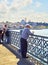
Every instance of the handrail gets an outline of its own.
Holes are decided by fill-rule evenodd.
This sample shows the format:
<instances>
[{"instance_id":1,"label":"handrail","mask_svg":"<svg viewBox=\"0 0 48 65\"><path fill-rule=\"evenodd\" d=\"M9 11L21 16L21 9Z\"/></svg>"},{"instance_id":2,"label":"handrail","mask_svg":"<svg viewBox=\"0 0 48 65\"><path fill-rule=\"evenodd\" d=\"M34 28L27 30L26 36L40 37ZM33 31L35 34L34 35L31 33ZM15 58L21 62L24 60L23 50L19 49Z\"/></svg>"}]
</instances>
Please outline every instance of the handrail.
<instances>
[{"instance_id":1,"label":"handrail","mask_svg":"<svg viewBox=\"0 0 48 65\"><path fill-rule=\"evenodd\" d=\"M36 35L30 35L28 39L28 53L37 59L38 60L42 62L40 63L47 64L48 64L48 37L44 36ZM10 43L15 46L15 47L20 48L20 31L13 30L9 30L10 34Z\"/></svg>"},{"instance_id":2,"label":"handrail","mask_svg":"<svg viewBox=\"0 0 48 65\"><path fill-rule=\"evenodd\" d=\"M46 38L48 39L48 37L39 35L31 35L34 36Z\"/></svg>"}]
</instances>

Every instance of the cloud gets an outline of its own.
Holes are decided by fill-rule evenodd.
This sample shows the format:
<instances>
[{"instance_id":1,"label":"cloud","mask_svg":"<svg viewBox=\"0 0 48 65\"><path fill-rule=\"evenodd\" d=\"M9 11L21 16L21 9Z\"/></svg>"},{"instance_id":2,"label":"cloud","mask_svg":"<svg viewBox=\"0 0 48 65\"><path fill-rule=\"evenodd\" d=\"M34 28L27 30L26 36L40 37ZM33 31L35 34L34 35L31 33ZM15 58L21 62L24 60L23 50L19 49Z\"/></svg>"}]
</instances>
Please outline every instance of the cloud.
<instances>
[{"instance_id":1,"label":"cloud","mask_svg":"<svg viewBox=\"0 0 48 65\"><path fill-rule=\"evenodd\" d=\"M40 2L36 2L35 5L35 6L39 8L41 5L41 3Z\"/></svg>"},{"instance_id":2,"label":"cloud","mask_svg":"<svg viewBox=\"0 0 48 65\"><path fill-rule=\"evenodd\" d=\"M30 14L27 18L35 22L48 22L48 14L43 12L39 13L33 12L35 13Z\"/></svg>"},{"instance_id":3,"label":"cloud","mask_svg":"<svg viewBox=\"0 0 48 65\"><path fill-rule=\"evenodd\" d=\"M5 0L5 3L7 7L11 7L13 2L13 0Z\"/></svg>"},{"instance_id":4,"label":"cloud","mask_svg":"<svg viewBox=\"0 0 48 65\"><path fill-rule=\"evenodd\" d=\"M24 10L22 9L29 5L33 3L33 0L0 0L0 20L4 20L13 21L19 21L24 18L27 18L27 20L38 21L44 21L42 20L47 21L48 21L48 14L46 13L40 13L40 14L35 12L33 9L27 9L29 10L25 9ZM35 7L39 8L42 4L39 2L35 2L34 5L35 3ZM32 6L33 8L33 5Z\"/></svg>"},{"instance_id":5,"label":"cloud","mask_svg":"<svg viewBox=\"0 0 48 65\"><path fill-rule=\"evenodd\" d=\"M32 0L0 0L0 11L1 9L0 13L3 9L3 12L5 8L6 12L14 12L20 9L21 7L21 9L25 7L23 6L26 6L32 3Z\"/></svg>"},{"instance_id":6,"label":"cloud","mask_svg":"<svg viewBox=\"0 0 48 65\"><path fill-rule=\"evenodd\" d=\"M17 9L21 8L28 5L32 3L32 0L0 0L0 5L1 7L5 6L6 8L10 8L15 7Z\"/></svg>"},{"instance_id":7,"label":"cloud","mask_svg":"<svg viewBox=\"0 0 48 65\"><path fill-rule=\"evenodd\" d=\"M18 9L28 5L32 3L32 0L13 0L12 7L16 7L14 8Z\"/></svg>"},{"instance_id":8,"label":"cloud","mask_svg":"<svg viewBox=\"0 0 48 65\"><path fill-rule=\"evenodd\" d=\"M25 6L26 6L32 3L32 0L0 0L0 8L2 8L6 7L6 9L12 8L12 7L17 9L22 8Z\"/></svg>"}]
</instances>

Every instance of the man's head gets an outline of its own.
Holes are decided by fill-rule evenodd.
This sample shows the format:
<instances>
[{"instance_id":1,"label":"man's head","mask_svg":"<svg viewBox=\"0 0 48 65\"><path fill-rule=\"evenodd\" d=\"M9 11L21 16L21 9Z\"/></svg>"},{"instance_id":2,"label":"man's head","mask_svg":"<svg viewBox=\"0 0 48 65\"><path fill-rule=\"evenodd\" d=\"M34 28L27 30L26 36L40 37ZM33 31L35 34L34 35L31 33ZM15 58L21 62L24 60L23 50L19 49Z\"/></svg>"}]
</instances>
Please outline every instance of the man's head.
<instances>
[{"instance_id":1,"label":"man's head","mask_svg":"<svg viewBox=\"0 0 48 65\"><path fill-rule=\"evenodd\" d=\"M25 25L26 28L30 28L30 25L28 24Z\"/></svg>"}]
</instances>

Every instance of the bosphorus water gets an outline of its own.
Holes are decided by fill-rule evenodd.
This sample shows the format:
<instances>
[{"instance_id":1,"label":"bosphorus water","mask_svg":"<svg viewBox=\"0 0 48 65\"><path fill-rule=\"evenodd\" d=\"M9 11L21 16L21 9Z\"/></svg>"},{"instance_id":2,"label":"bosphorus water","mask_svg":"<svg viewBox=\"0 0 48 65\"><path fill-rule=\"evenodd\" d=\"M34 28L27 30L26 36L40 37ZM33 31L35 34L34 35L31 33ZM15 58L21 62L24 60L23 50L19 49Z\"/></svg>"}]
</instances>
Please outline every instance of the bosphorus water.
<instances>
[{"instance_id":1,"label":"bosphorus water","mask_svg":"<svg viewBox=\"0 0 48 65\"><path fill-rule=\"evenodd\" d=\"M48 38L48 29L43 29L39 30L31 30L34 31L35 36L36 35L47 36Z\"/></svg>"},{"instance_id":2,"label":"bosphorus water","mask_svg":"<svg viewBox=\"0 0 48 65\"><path fill-rule=\"evenodd\" d=\"M39 29L41 30L31 30L31 32L34 31L35 36L36 35L39 35L48 37L48 29ZM14 31L18 31L19 33L21 29L17 29L19 30L12 30Z\"/></svg>"}]
</instances>

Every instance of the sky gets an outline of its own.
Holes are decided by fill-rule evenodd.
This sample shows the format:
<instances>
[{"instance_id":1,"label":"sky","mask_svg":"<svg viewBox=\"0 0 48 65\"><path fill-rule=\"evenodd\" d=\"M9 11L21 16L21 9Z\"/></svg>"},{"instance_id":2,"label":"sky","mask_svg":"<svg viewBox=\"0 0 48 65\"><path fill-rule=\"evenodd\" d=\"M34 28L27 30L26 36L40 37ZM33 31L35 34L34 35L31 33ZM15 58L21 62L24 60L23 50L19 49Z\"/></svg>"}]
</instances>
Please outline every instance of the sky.
<instances>
[{"instance_id":1,"label":"sky","mask_svg":"<svg viewBox=\"0 0 48 65\"><path fill-rule=\"evenodd\" d=\"M5 21L16 22L20 22L22 19L26 19L26 21L41 22L48 22L48 0L0 0L0 22Z\"/></svg>"}]
</instances>

